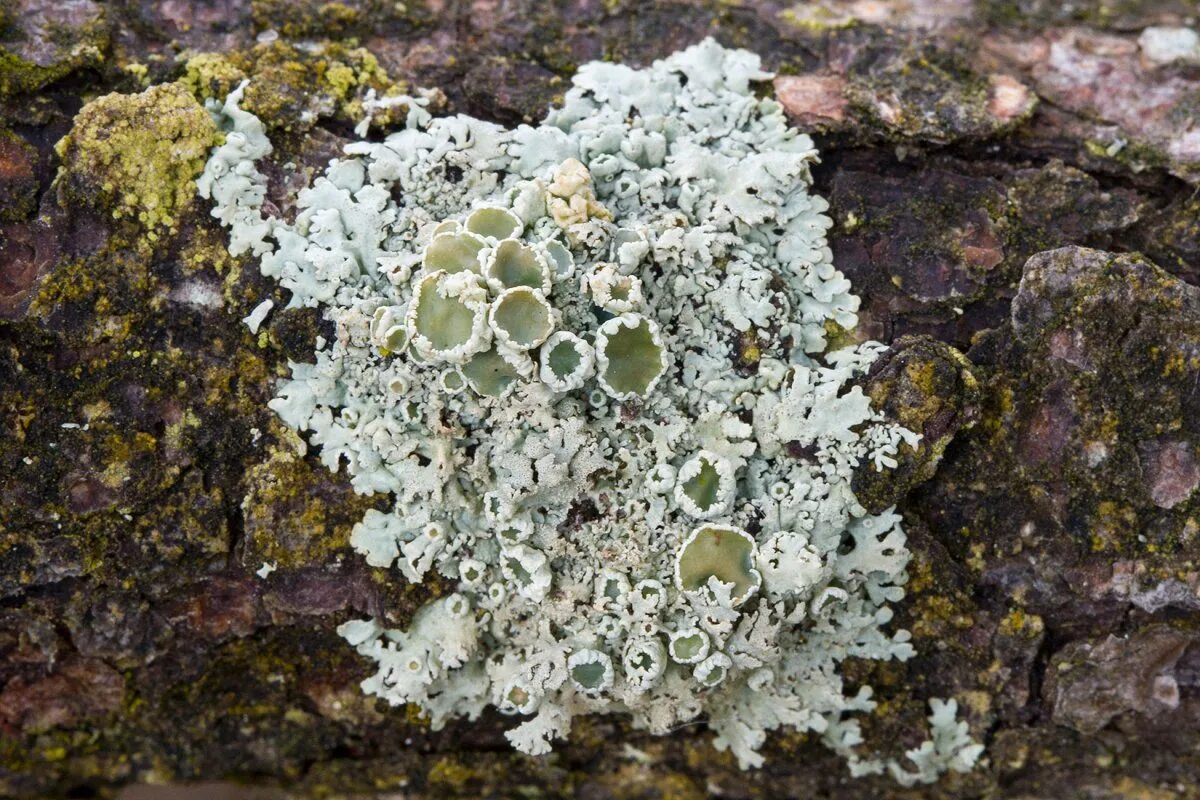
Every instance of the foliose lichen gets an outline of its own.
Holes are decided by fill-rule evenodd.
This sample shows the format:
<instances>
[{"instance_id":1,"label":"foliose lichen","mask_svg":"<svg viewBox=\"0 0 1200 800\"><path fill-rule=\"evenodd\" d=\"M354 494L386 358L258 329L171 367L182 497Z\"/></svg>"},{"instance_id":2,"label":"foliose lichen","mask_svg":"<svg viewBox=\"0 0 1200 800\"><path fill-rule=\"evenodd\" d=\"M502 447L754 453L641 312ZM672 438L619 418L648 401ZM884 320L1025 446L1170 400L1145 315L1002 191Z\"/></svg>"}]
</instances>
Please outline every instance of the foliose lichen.
<instances>
[{"instance_id":1,"label":"foliose lichen","mask_svg":"<svg viewBox=\"0 0 1200 800\"><path fill-rule=\"evenodd\" d=\"M241 90L211 109L228 132L199 185L231 233L231 251L260 255L262 270L292 291L291 305L319 306L337 330L308 363L296 363L271 406L362 493L391 493L395 507L367 513L350 540L369 562L420 583L436 571L457 590L426 605L404 631L371 619L345 623L341 635L380 668L362 687L394 704L417 703L438 729L453 717L475 717L489 706L522 719L507 735L522 752L544 754L581 713L622 713L656 735L703 717L743 767L759 765L766 732L783 727L816 732L859 773L883 771L885 762L859 757L859 725L849 714L874 708L868 687L848 697L837 667L845 658L906 659L912 654L907 631L886 632L910 559L896 513L869 515L850 491L851 472L862 461L884 469L918 436L884 419L854 382L884 348L873 342L825 353L825 323L853 327L858 300L831 262L825 201L808 191L817 154L809 137L789 127L777 102L756 96L754 84L769 78L755 55L706 41L641 71L603 62L582 66L565 101L538 126L510 130L466 116L434 118L409 97L407 126L379 141L358 141L301 195L294 224L261 214L265 180L252 163L271 151L260 122L237 107ZM918 774L894 768L900 780L926 780L945 767L967 769L978 754L958 727L921 751ZM759 353L749 368L734 369L737 352L748 335Z\"/></svg>"}]
</instances>

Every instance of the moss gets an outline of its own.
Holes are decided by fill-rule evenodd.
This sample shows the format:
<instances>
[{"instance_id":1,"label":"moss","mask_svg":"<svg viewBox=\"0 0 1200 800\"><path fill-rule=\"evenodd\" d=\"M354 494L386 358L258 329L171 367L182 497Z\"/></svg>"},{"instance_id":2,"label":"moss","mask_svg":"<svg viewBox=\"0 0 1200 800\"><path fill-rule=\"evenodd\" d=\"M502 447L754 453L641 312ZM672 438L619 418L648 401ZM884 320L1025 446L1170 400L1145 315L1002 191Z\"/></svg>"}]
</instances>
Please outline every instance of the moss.
<instances>
[{"instance_id":1,"label":"moss","mask_svg":"<svg viewBox=\"0 0 1200 800\"><path fill-rule=\"evenodd\" d=\"M756 330L751 328L737 336L733 356L733 362L740 375L751 375L756 373L763 356L762 343Z\"/></svg>"},{"instance_id":2,"label":"moss","mask_svg":"<svg viewBox=\"0 0 1200 800\"><path fill-rule=\"evenodd\" d=\"M56 147L63 164L58 178L61 204L91 205L98 199L114 218L135 220L153 242L163 229L175 231L180 217L194 205L195 179L202 170L210 148L219 141L215 123L181 84L155 86L137 95L109 94L86 105L77 115L73 129Z\"/></svg>"},{"instance_id":3,"label":"moss","mask_svg":"<svg viewBox=\"0 0 1200 800\"><path fill-rule=\"evenodd\" d=\"M271 413L264 419L257 408L264 431L259 434L265 449L246 472L240 506L245 531L240 560L249 571L264 563L275 564L282 572L339 563L349 557L349 534L369 509L386 510L386 498L356 494L319 464L304 456L306 445ZM377 569L370 572L371 583L384 600L392 620L399 625L425 603L449 592L453 585L442 578L428 578L421 584L399 581L387 570Z\"/></svg>"},{"instance_id":4,"label":"moss","mask_svg":"<svg viewBox=\"0 0 1200 800\"><path fill-rule=\"evenodd\" d=\"M1009 612L1000 622L998 629L999 634L1011 637L1034 638L1039 637L1044 633L1045 625L1042 617L1017 608Z\"/></svg>"},{"instance_id":5,"label":"moss","mask_svg":"<svg viewBox=\"0 0 1200 800\"><path fill-rule=\"evenodd\" d=\"M711 796L697 776L633 761L602 770L593 770L579 775L580 780L608 790L605 796L664 800L699 800Z\"/></svg>"},{"instance_id":6,"label":"moss","mask_svg":"<svg viewBox=\"0 0 1200 800\"><path fill-rule=\"evenodd\" d=\"M201 226L190 232L189 236L180 242L177 261L182 276L186 278L200 278L214 274L222 281L222 293L224 301L233 314L243 316L263 299L263 291L259 282L257 272L252 265L246 270L242 261L229 255L222 232L214 226Z\"/></svg>"},{"instance_id":7,"label":"moss","mask_svg":"<svg viewBox=\"0 0 1200 800\"><path fill-rule=\"evenodd\" d=\"M49 794L62 796L67 788L91 784L98 787L129 774L129 751L123 749L119 737L98 731L53 730L34 736L23 737L11 736L0 737L0 790L10 796L49 796L41 791L24 790L17 776L36 774L40 776L40 785L51 785L56 782L64 784L62 791Z\"/></svg>"},{"instance_id":8,"label":"moss","mask_svg":"<svg viewBox=\"0 0 1200 800\"><path fill-rule=\"evenodd\" d=\"M1089 524L1091 548L1096 552L1118 552L1127 549L1140 527L1137 523L1137 514L1135 508L1110 500L1102 500L1095 505L1095 512Z\"/></svg>"},{"instance_id":9,"label":"moss","mask_svg":"<svg viewBox=\"0 0 1200 800\"><path fill-rule=\"evenodd\" d=\"M945 595L939 594L927 594L916 597L910 611L914 619L909 629L915 638L941 641L954 640L962 636L961 632L972 628L975 624L975 620L970 614L962 613L962 609L971 607L963 604L964 599L949 593Z\"/></svg>"},{"instance_id":10,"label":"moss","mask_svg":"<svg viewBox=\"0 0 1200 800\"><path fill-rule=\"evenodd\" d=\"M65 64L53 69L44 68L24 61L18 57L4 50L0 50L0 97L32 91L67 74L71 70Z\"/></svg>"},{"instance_id":11,"label":"moss","mask_svg":"<svg viewBox=\"0 0 1200 800\"><path fill-rule=\"evenodd\" d=\"M919 594L929 591L934 585L934 575L929 561L921 558L916 558L908 565L909 580L906 586L906 591L911 594Z\"/></svg>"},{"instance_id":12,"label":"moss","mask_svg":"<svg viewBox=\"0 0 1200 800\"><path fill-rule=\"evenodd\" d=\"M827 351L834 351L845 347L857 345L865 340L865 336L856 328L845 328L830 318L824 324Z\"/></svg>"},{"instance_id":13,"label":"moss","mask_svg":"<svg viewBox=\"0 0 1200 800\"><path fill-rule=\"evenodd\" d=\"M307 765L336 742L344 725L352 725L365 732L384 726L377 734L389 740L417 734L392 715L384 720L369 700L348 709L342 705L341 694L334 688L353 684L364 675L357 659L342 648L332 631L307 631L294 627L269 633L256 633L218 645L182 664L169 665L176 678L166 677L153 686L136 686L137 695L127 702L124 720L136 737L123 748L109 742L112 752L136 752L134 779L153 776L160 782L219 777L229 778L268 771L293 784L305 776ZM257 751L251 742L270 738L269 752Z\"/></svg>"},{"instance_id":14,"label":"moss","mask_svg":"<svg viewBox=\"0 0 1200 800\"><path fill-rule=\"evenodd\" d=\"M982 0L978 12L989 24L1040 30L1058 25L1071 24L1084 24L1096 28L1125 32L1161 22L1164 13L1173 12L1179 16L1185 16L1195 8L1186 0L1084 0L1080 2L1064 3L1057 0Z\"/></svg>"},{"instance_id":15,"label":"moss","mask_svg":"<svg viewBox=\"0 0 1200 800\"><path fill-rule=\"evenodd\" d=\"M129 62L121 66L122 71L126 73L136 84L144 88L148 87L151 83L150 71L148 66L139 62Z\"/></svg>"},{"instance_id":16,"label":"moss","mask_svg":"<svg viewBox=\"0 0 1200 800\"><path fill-rule=\"evenodd\" d=\"M1026 274L1024 309L1035 302L1041 310L1020 334L1020 344L982 370L979 381L988 387L981 426L960 440L959 463L972 466L943 473L944 491L972 499L970 512L954 519L970 519L984 544L973 545L971 567L980 570L988 557L1007 558L1023 550L1041 553L1069 546L1089 560L1110 565L1114 557L1135 560L1147 583L1157 574L1186 581L1180 572L1192 533L1195 497L1167 511L1151 503L1146 451L1160 441L1191 437L1189 410L1194 401L1195 369L1189 367L1200 331L1188 306L1189 288L1139 257L1106 255L1092 251L1063 251L1048 255L1053 264ZM979 342L981 354L993 347L985 335Z\"/></svg>"},{"instance_id":17,"label":"moss","mask_svg":"<svg viewBox=\"0 0 1200 800\"><path fill-rule=\"evenodd\" d=\"M257 463L250 467L246 475L247 491L243 506L247 522L246 562L249 567L264 562L275 563L282 569L333 562L337 551L348 549L350 532L354 524L370 509L381 506L378 498L353 494L349 489L335 485L318 465L311 464L301 455L304 445L295 434L281 426L273 416L268 422L271 445Z\"/></svg>"},{"instance_id":18,"label":"moss","mask_svg":"<svg viewBox=\"0 0 1200 800\"><path fill-rule=\"evenodd\" d=\"M62 346L53 366L61 375L25 394L0 394L0 408L14 425L0 436L0 451L16 451L27 438L36 463L32 470L63 470L73 456L46 449L57 420L47 424L46 415L61 407L67 420L89 421L95 438L99 481L110 490L140 472L156 473L140 492L133 526L114 511L93 512L75 519L59 501L39 506L37 513L61 519L66 532L0 514L0 528L11 527L23 548L32 542L42 550L24 559L27 584L47 585L32 573L40 563L62 564L53 548L83 545L85 568L134 592L184 584L203 570L172 572L178 564L164 557L130 563L133 546L176 559L188 547L218 554L213 569L224 568L229 538L225 513L241 504L243 493L204 492L204 484L226 468L240 474L245 465L273 460L296 442L279 442L264 422L270 415L249 397L279 372L276 360L291 340L307 339L294 356L309 357L317 325L307 310L277 311L265 333L266 351L248 350L248 339L234 321L262 291L253 274L225 253L220 237L201 226L189 230L182 250L168 255L189 278L213 271L224 279L227 311L217 315L222 348L211 365L189 345L161 343L215 330L195 322L163 300L170 286L140 254L145 250L139 233L92 257L66 257L48 284L41 307L47 318L67 319L71 346ZM6 738L0 746L0 769L60 782L58 795L86 782L98 787L112 780L179 780L231 769L259 769L261 775L305 771L305 788L325 797L353 790L410 792L426 773L421 758L431 747L423 741L401 749L407 735L423 735L416 713L386 715L399 723L385 735L348 717L339 731L323 724L298 692L308 676L287 666L346 650L343 642L304 639L305 646L288 649L270 643L271 657L253 658L264 637L216 650L188 677L204 688L169 705L148 694L129 701L127 726L118 730L54 731L31 739ZM749 797L793 792L782 771L740 775L727 754L715 754L706 737L687 739L687 729L662 744L687 753L659 768L617 762L622 735L612 736L608 718L591 726L587 748L571 748L556 759L531 760L488 752L489 741L466 754L443 757L429 774L429 795L509 796L538 785L545 796L568 795L576 781L602 786L616 796L699 798L722 780L722 769L737 776L728 781ZM263 553L292 552L282 538L299 529L309 537L283 569L335 562L345 544L345 528L363 510L347 492L347 521L337 521L344 499L319 484L297 479L287 487L253 485L259 504L303 501L305 509L271 522L253 543ZM1011 448L1015 421L1021 418L1013 398L1040 391L1045 376L1037 374L1024 383L1014 378L992 390L982 449ZM346 62L325 69L309 106L327 119L345 120L361 87L353 67ZM147 390L146 408L175 399L188 405L178 421L157 430L120 430L133 424L129 410L103 411L101 405L115 405L118 385ZM1082 519L1107 524L1114 538L1102 547L1140 552L1135 533L1147 523L1096 501L1094 486L1071 479L1071 491L1084 495ZM244 73L229 59L215 55L210 63L188 68L182 83L196 98L215 96ZM1028 475L1019 463L970 458L973 477L1000 494L1011 490L1019 507L1027 500L1019 488ZM1009 530L999 522L1012 505L997 510L996 519L972 518L971 566L983 571L985 543ZM1194 375L1197 366L1167 347L1145 369L1181 385ZM1031 742L1004 764L1059 762L1079 745L1073 740L1057 749ZM941 577L935 577L927 560L913 560L910 593L946 591ZM1098 430L1119 433L1118 421L1145 411L1135 402L1112 410L1089 404L1086 413L1100 412ZM772 737L772 744L801 762L814 736L787 734ZM1040 618L1017 608L1000 619L1001 630L1015 634L1041 625ZM947 624L946 602L915 605L928 632ZM911 695L915 679L896 671L871 676L872 683ZM1168 795L1131 778L1121 778L1112 789L1121 795L1155 797ZM144 687L157 683L179 663L162 661L130 677ZM1168 557L1166 562L1148 565L1148 576L1182 575L1190 562ZM183 448L200 466L170 467L158 447ZM924 396L932 377L926 369L905 369L903 378ZM264 427L264 446L253 450L237 418ZM221 715L223 697L267 692L258 703L240 703ZM35 350L31 334L8 328L14 347ZM1136 387L1135 375L1107 373L1110 387ZM299 53L296 58L310 78L322 57ZM884 702L879 713L892 719L907 708L903 701ZM1179 408L1154 418L1166 430L1181 421ZM1146 159L1134 144L1106 160ZM279 762L255 761L246 753L274 752L278 741ZM71 571L56 576L55 595L70 590ZM1198 536L1194 515L1178 535L1185 541ZM486 721L466 729L471 737L487 737ZM357 695L355 672L337 678ZM308 469L299 454L282 471ZM602 747L603 773L587 763ZM562 46L562 71L572 70L568 46ZM569 776L553 770L562 761L575 764ZM465 747L443 733L442 747ZM830 340L836 344L843 333L830 324ZM132 242L138 256L115 251ZM226 440L246 449L225 452ZM952 537L969 527L946 526ZM286 23L284 3L273 11ZM144 731L161 730L160 743ZM949 638L967 639L950 626ZM184 380L179 373L195 373L197 381ZM308 125L275 120L280 127ZM1097 320L1097 325L1111 324L1111 315ZM291 332L283 321L300 320ZM280 694L278 678L291 694ZM230 684L243 677L245 689ZM305 751L304 740L319 743ZM0 777L5 791L14 784ZM1180 220L1196 217L1192 208Z\"/></svg>"},{"instance_id":19,"label":"moss","mask_svg":"<svg viewBox=\"0 0 1200 800\"><path fill-rule=\"evenodd\" d=\"M162 300L151 300L152 281L145 262L127 253L109 253L105 251L90 258L64 259L40 287L31 304L31 312L39 317L55 312L64 312L70 327L75 328L78 319L77 341L124 341L131 336L135 321L132 317L139 311L132 303L142 300L142 313L153 311ZM119 288L124 291L105 292L106 287ZM95 353L97 359L113 354ZM81 323L87 319L86 327Z\"/></svg>"}]
</instances>

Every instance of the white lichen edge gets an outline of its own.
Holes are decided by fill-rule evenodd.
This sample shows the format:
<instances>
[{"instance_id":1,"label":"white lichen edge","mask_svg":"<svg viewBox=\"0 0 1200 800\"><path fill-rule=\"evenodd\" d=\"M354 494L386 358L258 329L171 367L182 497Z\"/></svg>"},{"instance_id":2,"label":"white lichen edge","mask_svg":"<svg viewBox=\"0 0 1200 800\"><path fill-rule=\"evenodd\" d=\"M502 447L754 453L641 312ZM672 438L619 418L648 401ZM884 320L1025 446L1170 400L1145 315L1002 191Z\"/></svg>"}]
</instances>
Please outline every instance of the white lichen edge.
<instances>
[{"instance_id":1,"label":"white lichen edge","mask_svg":"<svg viewBox=\"0 0 1200 800\"><path fill-rule=\"evenodd\" d=\"M432 118L424 97L367 100L368 115L389 105L408 105L407 126L379 141L357 141L299 196L295 222L262 215L267 181L253 163L272 152L260 121L238 107L244 85L210 109L227 133L198 184L230 236L230 251L261 257L261 270L292 292L291 306L318 306L338 334L319 339L312 363L296 363L270 406L361 493L392 493L394 508L366 513L350 540L367 561L417 583L434 570L458 590L421 608L405 631L355 619L338 628L344 639L379 666L362 688L394 704L419 704L435 728L490 707L527 717L507 735L516 749L544 754L581 713L627 713L635 726L660 735L702 717L742 767L757 766L767 732L783 727L816 732L859 773L889 770L902 784L930 780L945 769L967 769L980 756L952 702L933 705L931 740L906 754L913 767L863 756L856 714L873 709L869 687L847 696L837 667L844 658L906 659L913 654L907 631L885 631L907 576L908 553L896 514L869 515L855 500L849 482L856 466L892 467L899 447L920 437L883 419L856 385L883 345L868 343L824 354L826 321L852 328L859 301L831 262L825 201L809 192L813 142L789 126L777 102L756 96L755 85L769 78L756 55L706 41L641 70L610 63L584 64L562 102L541 124L509 130L465 116ZM556 313L556 337L576 336L587 368L553 383L535 350L515 354L488 344L491 332L450 355L402 335L431 237L460 234L473 209L506 208L522 226L513 232L550 268L544 294ZM736 607L728 585L711 579L705 592L681 592L674 581L675 555L697 523L673 501L681 468L701 450L719 457L734 477L731 501L709 522L752 533L761 588ZM604 336L630 319L610 313L639 314L661 345L662 371L636 399L605 386ZM502 397L484 397L454 379L457 363L489 356L477 366L504 379ZM742 336L753 336L763 356L753 370L733 371L731 349ZM497 288L476 286L480 309ZM514 227L494 214L495 234ZM497 246L481 237L480 260Z\"/></svg>"},{"instance_id":2,"label":"white lichen edge","mask_svg":"<svg viewBox=\"0 0 1200 800\"><path fill-rule=\"evenodd\" d=\"M602 389L611 397L619 401L633 401L643 399L652 394L670 365L670 360L657 322L645 316L630 312L608 319L596 331L595 355L597 379ZM608 351L610 341L614 339L624 330L638 330L643 325L647 326L652 345L656 350L657 373L639 390L624 390L612 385L608 370L619 367Z\"/></svg>"}]
</instances>

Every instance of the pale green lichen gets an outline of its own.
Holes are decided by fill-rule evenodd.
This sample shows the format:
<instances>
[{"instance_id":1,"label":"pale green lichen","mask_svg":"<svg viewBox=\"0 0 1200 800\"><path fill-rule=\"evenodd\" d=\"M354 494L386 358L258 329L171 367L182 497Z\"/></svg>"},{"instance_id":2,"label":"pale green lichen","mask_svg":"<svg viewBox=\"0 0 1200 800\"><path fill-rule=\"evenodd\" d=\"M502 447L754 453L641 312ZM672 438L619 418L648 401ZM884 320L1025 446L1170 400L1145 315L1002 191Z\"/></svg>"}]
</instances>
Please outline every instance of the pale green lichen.
<instances>
[{"instance_id":1,"label":"pale green lichen","mask_svg":"<svg viewBox=\"0 0 1200 800\"><path fill-rule=\"evenodd\" d=\"M682 466L676 477L675 492L676 502L692 516L701 519L716 517L727 512L734 498L736 483L733 467L728 460L714 453L702 451Z\"/></svg>"},{"instance_id":2,"label":"pale green lichen","mask_svg":"<svg viewBox=\"0 0 1200 800\"><path fill-rule=\"evenodd\" d=\"M594 366L594 351L591 345L576 335L567 331L560 331L551 335L540 352L540 380L556 392L568 392L582 387L593 374Z\"/></svg>"},{"instance_id":3,"label":"pale green lichen","mask_svg":"<svg viewBox=\"0 0 1200 800\"><path fill-rule=\"evenodd\" d=\"M465 270L479 272L478 252L486 246L486 241L473 234L445 231L434 237L424 253L423 264L427 270L442 270L451 274Z\"/></svg>"},{"instance_id":4,"label":"pale green lichen","mask_svg":"<svg viewBox=\"0 0 1200 800\"><path fill-rule=\"evenodd\" d=\"M527 350L538 347L547 340L554 328L553 310L541 291L525 286L517 286L503 291L492 303L489 313L489 323L496 341L502 346L520 350Z\"/></svg>"},{"instance_id":5,"label":"pale green lichen","mask_svg":"<svg viewBox=\"0 0 1200 800\"><path fill-rule=\"evenodd\" d=\"M754 538L745 531L729 526L711 525L698 528L684 541L676 556L675 579L680 591L693 593L707 590L713 592L726 591L734 607L741 605L757 591L762 581L761 575L755 566L757 548ZM717 585L711 585L709 581L715 581Z\"/></svg>"},{"instance_id":6,"label":"pale green lichen","mask_svg":"<svg viewBox=\"0 0 1200 800\"><path fill-rule=\"evenodd\" d=\"M511 238L500 242L495 248L484 267L484 272L490 286L496 291L518 287L533 287L548 292L550 288L549 268L539 253L529 246Z\"/></svg>"},{"instance_id":7,"label":"pale green lichen","mask_svg":"<svg viewBox=\"0 0 1200 800\"><path fill-rule=\"evenodd\" d=\"M411 335L411 346L424 358L463 364L473 355L486 349L488 342L487 332L488 306L486 293L473 278L470 272L449 273L439 270L424 276L414 287L413 300L409 307L407 327Z\"/></svg>"},{"instance_id":8,"label":"pale green lichen","mask_svg":"<svg viewBox=\"0 0 1200 800\"><path fill-rule=\"evenodd\" d=\"M597 370L601 386L613 397L619 400L643 398L650 394L666 370L669 362L666 348L662 340L657 323L640 315L630 313L607 321L598 330L596 340Z\"/></svg>"},{"instance_id":9,"label":"pale green lichen","mask_svg":"<svg viewBox=\"0 0 1200 800\"><path fill-rule=\"evenodd\" d=\"M831 262L825 201L809 193L813 142L789 127L777 102L757 96L754 84L768 78L755 56L708 41L643 70L599 63L583 66L563 104L539 126L508 130L464 116L434 119L413 101L406 128L376 142L358 141L300 196L295 223L260 217L262 178L244 156L270 146L232 101L214 111L243 138L216 151L205 178L235 245L262 254L262 270L292 292L291 305L319 305L338 335L320 342L313 363L298 363L270 406L316 446L329 469L344 468L357 491L394 496L390 512L369 511L350 537L370 565L393 567L409 582L437 573L456 584L456 593L429 603L404 631L363 619L342 625L342 635L380 668L362 687L394 704L416 703L437 729L454 717L476 717L487 705L524 718L507 736L525 753L544 754L581 713L622 713L657 735L702 717L743 766L759 765L766 732L783 727L812 732L848 758L855 773L883 771L886 761L862 756L855 713L872 710L869 689L848 696L837 668L844 658L903 659L913 654L906 631L885 632L909 560L896 514L869 515L853 496L849 480L860 462L882 468L919 438L873 411L857 382L882 348L872 343L825 353L825 324L852 327L858 302ZM956 732L920 752L916 781L942 768L965 769L977 755ZM755 331L754 369L735 371L729 345Z\"/></svg>"},{"instance_id":10,"label":"pale green lichen","mask_svg":"<svg viewBox=\"0 0 1200 800\"><path fill-rule=\"evenodd\" d=\"M466 230L477 235L497 240L509 239L520 235L524 224L517 216L507 209L499 207L482 207L472 212L466 219Z\"/></svg>"},{"instance_id":11,"label":"pale green lichen","mask_svg":"<svg viewBox=\"0 0 1200 800\"><path fill-rule=\"evenodd\" d=\"M681 629L671 633L669 639L669 651L672 659L681 664L690 664L699 662L706 658L709 652L709 636L697 628L691 627Z\"/></svg>"},{"instance_id":12,"label":"pale green lichen","mask_svg":"<svg viewBox=\"0 0 1200 800\"><path fill-rule=\"evenodd\" d=\"M485 352L478 354L463 366L462 370L473 390L486 397L501 397L514 387L521 374L494 347Z\"/></svg>"}]
</instances>

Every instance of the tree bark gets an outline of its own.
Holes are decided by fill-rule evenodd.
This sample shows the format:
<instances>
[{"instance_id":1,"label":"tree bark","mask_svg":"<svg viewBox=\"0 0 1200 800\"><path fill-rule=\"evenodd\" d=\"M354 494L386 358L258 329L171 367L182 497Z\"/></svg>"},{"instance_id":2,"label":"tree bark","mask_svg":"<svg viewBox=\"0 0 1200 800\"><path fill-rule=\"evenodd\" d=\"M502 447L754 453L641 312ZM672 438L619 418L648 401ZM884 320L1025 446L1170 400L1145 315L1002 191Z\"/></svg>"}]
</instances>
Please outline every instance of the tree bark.
<instances>
[{"instance_id":1,"label":"tree bark","mask_svg":"<svg viewBox=\"0 0 1200 800\"><path fill-rule=\"evenodd\" d=\"M0 762L0 794L106 796L129 784L232 780L299 796L506 797L1200 797L1200 199L1200 49L1171 49L1171 29L1197 23L1195 2L988 0L787 3L630 0L428 2L223 0L190 3L0 0ZM915 559L895 624L911 630L918 656L905 664L847 663L849 682L874 685L881 709L863 720L867 748L895 754L922 741L928 697L955 697L986 755L975 771L905 791L885 778L850 779L843 764L808 736L772 734L762 770L742 772L699 725L656 739L611 716L582 719L551 757L532 758L510 751L495 715L433 731L417 716L365 697L357 685L371 670L333 631L340 622L373 613L401 626L439 586L407 586L394 574L367 567L346 543L351 525L383 500L354 495L344 475L328 473L265 406L289 361L307 359L323 326L314 310L277 310L257 335L238 322L263 298L288 299L246 259L232 258L192 184L216 135L200 103L252 77L247 103L271 128L270 203L289 215L297 192L351 136L365 89L438 88L440 108L510 124L536 120L565 90L577 64L600 58L642 65L709 36L763 55L778 101L822 149L815 188L831 202L834 259L864 301L857 336L892 344L866 386L876 406L924 434L923 449L886 482L863 474L855 488L870 509L899 504Z\"/></svg>"}]
</instances>

